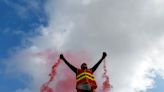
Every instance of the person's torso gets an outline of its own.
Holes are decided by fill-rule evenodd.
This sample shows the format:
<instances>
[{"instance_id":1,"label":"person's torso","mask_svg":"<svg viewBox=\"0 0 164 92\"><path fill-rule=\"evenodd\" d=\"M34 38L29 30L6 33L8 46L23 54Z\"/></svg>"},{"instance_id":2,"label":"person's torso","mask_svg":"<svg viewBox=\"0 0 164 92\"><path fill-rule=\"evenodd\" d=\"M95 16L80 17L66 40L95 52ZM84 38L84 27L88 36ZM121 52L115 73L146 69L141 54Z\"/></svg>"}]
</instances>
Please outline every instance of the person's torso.
<instances>
[{"instance_id":1,"label":"person's torso","mask_svg":"<svg viewBox=\"0 0 164 92\"><path fill-rule=\"evenodd\" d=\"M84 89L82 88L86 89L90 90L88 89L95 88L93 89L97 88L97 83L96 85L95 77L94 77L91 69L81 70L83 69L77 69L76 79L77 83L77 88Z\"/></svg>"}]
</instances>

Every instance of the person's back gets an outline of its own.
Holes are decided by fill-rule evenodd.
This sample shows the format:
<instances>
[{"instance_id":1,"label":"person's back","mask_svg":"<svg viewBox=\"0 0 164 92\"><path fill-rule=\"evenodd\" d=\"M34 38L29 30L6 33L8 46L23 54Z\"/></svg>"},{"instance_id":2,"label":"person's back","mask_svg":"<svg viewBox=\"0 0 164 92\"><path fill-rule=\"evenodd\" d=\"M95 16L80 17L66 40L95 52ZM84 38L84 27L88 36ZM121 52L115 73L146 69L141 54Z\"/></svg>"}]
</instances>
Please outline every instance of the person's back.
<instances>
[{"instance_id":1,"label":"person's back","mask_svg":"<svg viewBox=\"0 0 164 92\"><path fill-rule=\"evenodd\" d=\"M76 72L76 82L77 80L76 86L77 92L95 92L95 90L97 87L96 81L94 76L93 75L93 74L103 60L106 56L107 55L104 51L102 57L97 63L98 64L96 64L91 68L89 70L86 63L82 63L81 65L81 69L79 69L70 64L64 57L62 53L60 56L60 60L61 58L70 68L75 74Z\"/></svg>"}]
</instances>

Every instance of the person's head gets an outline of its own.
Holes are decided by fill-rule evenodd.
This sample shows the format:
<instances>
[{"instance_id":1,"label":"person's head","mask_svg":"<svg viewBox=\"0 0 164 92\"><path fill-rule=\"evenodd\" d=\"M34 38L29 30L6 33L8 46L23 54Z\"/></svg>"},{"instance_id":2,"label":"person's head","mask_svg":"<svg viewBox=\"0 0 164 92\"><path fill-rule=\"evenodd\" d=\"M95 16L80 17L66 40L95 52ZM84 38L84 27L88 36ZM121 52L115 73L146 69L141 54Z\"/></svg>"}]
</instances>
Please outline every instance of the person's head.
<instances>
[{"instance_id":1,"label":"person's head","mask_svg":"<svg viewBox=\"0 0 164 92\"><path fill-rule=\"evenodd\" d=\"M87 64L86 63L82 63L81 66L82 71L83 70L87 69Z\"/></svg>"}]
</instances>

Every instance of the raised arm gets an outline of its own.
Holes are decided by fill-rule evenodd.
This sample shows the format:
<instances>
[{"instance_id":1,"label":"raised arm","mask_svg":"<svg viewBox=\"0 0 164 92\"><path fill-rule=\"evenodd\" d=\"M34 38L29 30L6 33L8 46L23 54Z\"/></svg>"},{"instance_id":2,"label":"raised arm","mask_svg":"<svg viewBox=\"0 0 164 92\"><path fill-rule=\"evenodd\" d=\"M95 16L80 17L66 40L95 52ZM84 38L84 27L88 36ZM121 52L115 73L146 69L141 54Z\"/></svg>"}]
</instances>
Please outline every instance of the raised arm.
<instances>
[{"instance_id":1,"label":"raised arm","mask_svg":"<svg viewBox=\"0 0 164 92\"><path fill-rule=\"evenodd\" d=\"M77 68L72 65L64 58L63 54L61 54L60 56L60 60L61 58L66 64L67 65L68 65L71 70L76 73L77 69Z\"/></svg>"},{"instance_id":2,"label":"raised arm","mask_svg":"<svg viewBox=\"0 0 164 92\"><path fill-rule=\"evenodd\" d=\"M103 52L102 58L91 68L92 70L93 73L98 67L103 60L107 55L106 52Z\"/></svg>"}]
</instances>

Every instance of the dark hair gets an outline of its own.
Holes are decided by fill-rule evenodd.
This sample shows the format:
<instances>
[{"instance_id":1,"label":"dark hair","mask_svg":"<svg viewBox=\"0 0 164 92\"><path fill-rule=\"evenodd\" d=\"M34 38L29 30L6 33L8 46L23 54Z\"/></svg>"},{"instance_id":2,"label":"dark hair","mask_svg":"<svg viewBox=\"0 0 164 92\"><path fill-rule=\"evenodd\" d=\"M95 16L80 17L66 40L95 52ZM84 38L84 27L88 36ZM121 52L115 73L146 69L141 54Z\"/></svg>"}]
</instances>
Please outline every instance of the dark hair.
<instances>
[{"instance_id":1,"label":"dark hair","mask_svg":"<svg viewBox=\"0 0 164 92\"><path fill-rule=\"evenodd\" d=\"M86 63L82 63L81 66L85 64L86 66L87 64Z\"/></svg>"},{"instance_id":2,"label":"dark hair","mask_svg":"<svg viewBox=\"0 0 164 92\"><path fill-rule=\"evenodd\" d=\"M86 63L82 63L81 65L81 69L87 69L87 64ZM84 64L86 67L83 67Z\"/></svg>"}]
</instances>

